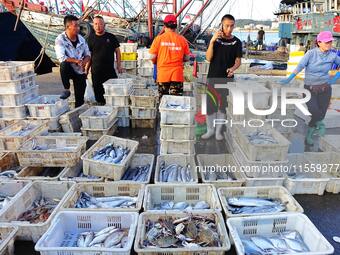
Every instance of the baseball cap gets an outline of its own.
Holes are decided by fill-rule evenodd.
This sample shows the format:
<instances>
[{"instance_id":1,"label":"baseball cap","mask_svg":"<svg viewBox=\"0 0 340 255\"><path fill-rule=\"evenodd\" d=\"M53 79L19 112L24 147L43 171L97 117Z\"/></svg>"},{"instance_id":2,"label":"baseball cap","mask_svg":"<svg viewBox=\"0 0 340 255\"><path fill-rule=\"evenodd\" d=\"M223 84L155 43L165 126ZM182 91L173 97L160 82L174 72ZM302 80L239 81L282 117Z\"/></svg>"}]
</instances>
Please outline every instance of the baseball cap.
<instances>
[{"instance_id":1,"label":"baseball cap","mask_svg":"<svg viewBox=\"0 0 340 255\"><path fill-rule=\"evenodd\" d=\"M320 42L327 42L334 41L334 39L332 33L329 31L324 31L320 32L317 36L317 41Z\"/></svg>"},{"instance_id":2,"label":"baseball cap","mask_svg":"<svg viewBox=\"0 0 340 255\"><path fill-rule=\"evenodd\" d=\"M176 23L177 21L176 16L172 14L169 14L165 17L164 22L165 23Z\"/></svg>"}]
</instances>

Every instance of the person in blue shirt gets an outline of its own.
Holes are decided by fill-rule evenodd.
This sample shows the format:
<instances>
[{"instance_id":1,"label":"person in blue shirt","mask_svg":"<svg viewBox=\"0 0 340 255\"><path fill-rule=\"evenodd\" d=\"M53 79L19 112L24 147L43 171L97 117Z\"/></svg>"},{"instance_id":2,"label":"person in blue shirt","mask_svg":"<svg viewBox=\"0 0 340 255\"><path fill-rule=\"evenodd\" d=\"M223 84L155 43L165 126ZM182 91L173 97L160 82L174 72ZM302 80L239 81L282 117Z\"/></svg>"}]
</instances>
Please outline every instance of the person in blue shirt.
<instances>
[{"instance_id":1,"label":"person in blue shirt","mask_svg":"<svg viewBox=\"0 0 340 255\"><path fill-rule=\"evenodd\" d=\"M337 72L335 76L331 78L329 73L334 63L338 65L340 64L340 57L335 53L331 51L332 43L334 39L330 31L322 31L317 36L317 46L307 52L291 75L286 79L281 81L281 84L285 85L295 78L298 73L305 69L304 88L311 92L311 98L307 103L308 110L312 114L311 119L308 125L308 130L306 136L306 143L309 145L313 145L313 136L316 132L321 136L325 136L325 125L323 121L327 111L330 102L332 91L331 85L335 83L340 77L340 72Z\"/></svg>"}]
</instances>

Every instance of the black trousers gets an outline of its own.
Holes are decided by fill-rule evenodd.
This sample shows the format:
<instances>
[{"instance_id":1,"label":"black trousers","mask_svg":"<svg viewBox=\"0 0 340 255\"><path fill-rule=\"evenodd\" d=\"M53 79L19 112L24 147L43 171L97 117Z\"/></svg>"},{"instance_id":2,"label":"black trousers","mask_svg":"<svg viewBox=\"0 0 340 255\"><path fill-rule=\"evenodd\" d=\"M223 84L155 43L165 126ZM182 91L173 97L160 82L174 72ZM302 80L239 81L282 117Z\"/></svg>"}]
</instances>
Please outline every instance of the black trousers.
<instances>
[{"instance_id":1,"label":"black trousers","mask_svg":"<svg viewBox=\"0 0 340 255\"><path fill-rule=\"evenodd\" d=\"M320 121L324 119L330 102L332 92L332 88L330 85L310 86L304 85L305 89L308 89L311 93L311 99L306 103L309 111L312 115L311 120L308 125L310 126L308 127L315 127L317 121Z\"/></svg>"},{"instance_id":2,"label":"black trousers","mask_svg":"<svg viewBox=\"0 0 340 255\"><path fill-rule=\"evenodd\" d=\"M222 113L226 114L226 109L228 105L227 101L227 97L229 94L229 89L225 88L215 88L215 84L227 84L228 82L232 82L235 80L232 78L208 78L207 84L208 84L210 88L209 89L207 85L207 115L211 115L218 112L219 111Z\"/></svg>"},{"instance_id":3,"label":"black trousers","mask_svg":"<svg viewBox=\"0 0 340 255\"><path fill-rule=\"evenodd\" d=\"M103 83L112 78L117 78L117 75L115 71L113 70L114 71L100 72L92 72L92 82L95 96L96 102L100 103L101 104L106 104L104 96L105 92L104 90Z\"/></svg>"},{"instance_id":4,"label":"black trousers","mask_svg":"<svg viewBox=\"0 0 340 255\"><path fill-rule=\"evenodd\" d=\"M84 95L86 87L86 75L84 74L80 74L76 73L71 65L71 63L67 62L62 62L60 65L60 73L63 85L65 89L70 89L70 80L73 80L75 99L75 107L78 107L84 104Z\"/></svg>"}]
</instances>

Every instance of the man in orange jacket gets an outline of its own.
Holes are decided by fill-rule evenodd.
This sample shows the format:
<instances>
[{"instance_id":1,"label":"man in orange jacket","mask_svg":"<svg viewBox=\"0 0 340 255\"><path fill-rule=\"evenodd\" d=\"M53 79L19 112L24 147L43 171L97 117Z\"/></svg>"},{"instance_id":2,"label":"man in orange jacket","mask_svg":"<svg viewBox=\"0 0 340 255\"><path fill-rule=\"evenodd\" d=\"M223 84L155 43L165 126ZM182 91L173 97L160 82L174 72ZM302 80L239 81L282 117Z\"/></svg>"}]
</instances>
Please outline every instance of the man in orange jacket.
<instances>
[{"instance_id":1,"label":"man in orange jacket","mask_svg":"<svg viewBox=\"0 0 340 255\"><path fill-rule=\"evenodd\" d=\"M176 32L177 24L176 16L171 14L166 16L164 20L165 32L162 34L157 36L154 40L149 51L152 57L154 64L157 64L157 82L158 84L160 97L163 95L183 95L183 85L184 77L183 73L184 67L184 61L188 61L190 52L187 40Z\"/></svg>"}]
</instances>

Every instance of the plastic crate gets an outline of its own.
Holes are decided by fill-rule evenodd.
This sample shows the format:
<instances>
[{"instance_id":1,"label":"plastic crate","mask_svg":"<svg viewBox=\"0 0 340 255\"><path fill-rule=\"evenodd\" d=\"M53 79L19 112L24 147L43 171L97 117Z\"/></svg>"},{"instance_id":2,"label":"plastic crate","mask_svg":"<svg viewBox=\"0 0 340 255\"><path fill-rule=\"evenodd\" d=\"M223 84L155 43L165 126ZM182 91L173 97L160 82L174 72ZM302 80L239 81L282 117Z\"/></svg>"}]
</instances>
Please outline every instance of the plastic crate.
<instances>
[{"instance_id":1,"label":"plastic crate","mask_svg":"<svg viewBox=\"0 0 340 255\"><path fill-rule=\"evenodd\" d=\"M68 111L69 111L68 101L66 100L62 100L59 95L53 95L45 96L47 95L43 96L39 96L36 100L31 101L30 103L26 104L27 106L31 117L55 117Z\"/></svg>"},{"instance_id":2,"label":"plastic crate","mask_svg":"<svg viewBox=\"0 0 340 255\"><path fill-rule=\"evenodd\" d=\"M7 81L0 79L0 94L11 94L22 93L29 89L29 88L33 88L36 86L35 75L31 75L26 77L18 79Z\"/></svg>"},{"instance_id":3,"label":"plastic crate","mask_svg":"<svg viewBox=\"0 0 340 255\"><path fill-rule=\"evenodd\" d=\"M19 106L23 105L36 98L39 94L39 88L38 86L34 86L36 87L29 88L25 91L23 93L9 94L0 94L0 106Z\"/></svg>"},{"instance_id":4,"label":"plastic crate","mask_svg":"<svg viewBox=\"0 0 340 255\"><path fill-rule=\"evenodd\" d=\"M193 211L189 213L174 211L158 212L153 212L150 211L142 213L139 217L137 231L134 247L135 252L139 255L155 254L168 255L196 255L200 254L211 255L224 255L231 247L227 232L221 212L217 211L212 212L210 211L205 212L203 211L197 212ZM173 248L156 248L158 247L142 248L140 245L146 237L146 224L148 220L155 221L162 219L168 219L171 217L173 220L192 216L196 216L195 215L214 219L215 223L217 227L217 231L223 247L202 247L194 248L196 247Z\"/></svg>"},{"instance_id":5,"label":"plastic crate","mask_svg":"<svg viewBox=\"0 0 340 255\"><path fill-rule=\"evenodd\" d=\"M64 132L69 133L78 132L82 131L80 129L82 125L79 115L88 110L89 106L90 105L84 104L83 105L62 115L60 116L59 121L60 125L61 125Z\"/></svg>"},{"instance_id":6,"label":"plastic crate","mask_svg":"<svg viewBox=\"0 0 340 255\"><path fill-rule=\"evenodd\" d=\"M121 138L117 137L104 135L88 150L80 157L83 161L83 168L84 174L97 176L109 178L116 180L120 180L124 172L131 161L133 156L137 149L139 143L135 141ZM92 159L94 152L107 145L108 143L112 143L115 146L119 145L130 150L129 154L126 157L120 164L108 163L107 162L94 160Z\"/></svg>"},{"instance_id":7,"label":"plastic crate","mask_svg":"<svg viewBox=\"0 0 340 255\"><path fill-rule=\"evenodd\" d=\"M27 167L25 167L17 174L16 179L20 180L33 181L38 181L36 180L45 181L58 181L61 175L64 173L65 169L64 167L59 167L55 168L56 174L56 175L52 177L48 176L41 176L42 173L45 169L45 167L41 167L29 166Z\"/></svg>"},{"instance_id":8,"label":"plastic crate","mask_svg":"<svg viewBox=\"0 0 340 255\"><path fill-rule=\"evenodd\" d=\"M24 106L0 106L0 118L7 119L7 120L20 119L25 119L28 114L26 106L22 105Z\"/></svg>"},{"instance_id":9,"label":"plastic crate","mask_svg":"<svg viewBox=\"0 0 340 255\"><path fill-rule=\"evenodd\" d=\"M36 243L40 237L45 233L50 225L53 218L63 204L70 193L73 189L75 183L71 182L48 182L38 181L33 183L25 191L11 204L7 208L4 212L0 214L0 222L9 222L13 225L19 228L17 235L18 240L30 240ZM46 221L39 223L30 223L26 221L18 221L18 219L22 213L29 209L33 202L38 199L42 198L51 199L51 200L56 199L60 201Z\"/></svg>"},{"instance_id":10,"label":"plastic crate","mask_svg":"<svg viewBox=\"0 0 340 255\"><path fill-rule=\"evenodd\" d=\"M331 151L340 152L340 135L325 135L324 137L320 137L319 142L319 146L322 151Z\"/></svg>"},{"instance_id":11,"label":"plastic crate","mask_svg":"<svg viewBox=\"0 0 340 255\"><path fill-rule=\"evenodd\" d=\"M240 172L240 167L231 154L199 154L197 156L198 166L198 170L203 183L212 184L217 188L220 187L239 187L245 185L245 178L244 173ZM213 173L219 167L221 167L221 171L227 171L231 173L235 180L225 180L221 179L215 180L210 180L209 175ZM224 166L228 169L223 170Z\"/></svg>"},{"instance_id":12,"label":"plastic crate","mask_svg":"<svg viewBox=\"0 0 340 255\"><path fill-rule=\"evenodd\" d=\"M60 212L56 215L55 219L50 227L37 243L35 247L35 250L39 251L41 255L54 255L58 254L77 255L97 255L102 254L109 255L130 255L136 230L138 218L138 214L134 212L106 212L84 211L63 211L65 212ZM109 226L114 226L118 228L128 229L128 242L124 248L118 248L84 247L80 248L76 247L72 247L77 241L78 235L83 232L97 232Z\"/></svg>"},{"instance_id":13,"label":"plastic crate","mask_svg":"<svg viewBox=\"0 0 340 255\"><path fill-rule=\"evenodd\" d=\"M129 96L110 96L104 95L104 97L106 101L106 105L108 106L125 107L129 106Z\"/></svg>"},{"instance_id":14,"label":"plastic crate","mask_svg":"<svg viewBox=\"0 0 340 255\"><path fill-rule=\"evenodd\" d=\"M62 181L66 181L83 182L103 182L105 178L101 177L94 178L84 177L79 177L80 174L83 173L83 165L82 161L78 161L77 165L70 167L66 167L65 170L59 179Z\"/></svg>"},{"instance_id":15,"label":"plastic crate","mask_svg":"<svg viewBox=\"0 0 340 255\"><path fill-rule=\"evenodd\" d=\"M87 137L79 137L59 136L61 137L53 136L38 136L31 139L24 143L17 152L18 159L21 166L38 166L63 167L72 166L76 165L79 160L81 155L85 152L86 147ZM49 150L32 150L33 143L39 146L48 146Z\"/></svg>"},{"instance_id":16,"label":"plastic crate","mask_svg":"<svg viewBox=\"0 0 340 255\"><path fill-rule=\"evenodd\" d=\"M178 164L182 166L187 166L185 165L190 164L191 168L191 174L193 181L190 183L198 183L198 178L197 169L194 156L192 155L160 155L157 157L157 161L155 171L154 183L156 184L160 184L164 183L159 179L160 175L160 165L162 161L164 161L166 166L167 166L171 164ZM177 180L176 182L172 182L174 183L178 183ZM178 182L183 184L185 184L182 182ZM168 183L170 182L165 182ZM185 182L188 183L190 182Z\"/></svg>"},{"instance_id":17,"label":"plastic crate","mask_svg":"<svg viewBox=\"0 0 340 255\"><path fill-rule=\"evenodd\" d=\"M27 120L32 121L47 121L48 123L48 130L52 132L60 132L61 130L61 126L59 122L60 116L62 115L59 115L55 117L40 117L42 118L36 117L27 117Z\"/></svg>"},{"instance_id":18,"label":"plastic crate","mask_svg":"<svg viewBox=\"0 0 340 255\"><path fill-rule=\"evenodd\" d=\"M152 119L131 119L131 124L132 128L155 128L157 124L156 119L156 118Z\"/></svg>"},{"instance_id":19,"label":"plastic crate","mask_svg":"<svg viewBox=\"0 0 340 255\"><path fill-rule=\"evenodd\" d=\"M129 96L130 94L131 86L133 83L133 79L110 79L103 83L103 84L105 92L105 95L110 96Z\"/></svg>"},{"instance_id":20,"label":"plastic crate","mask_svg":"<svg viewBox=\"0 0 340 255\"><path fill-rule=\"evenodd\" d=\"M134 107L144 107L151 108L156 107L157 103L158 93L151 89L133 89L130 96L131 102L131 106Z\"/></svg>"},{"instance_id":21,"label":"plastic crate","mask_svg":"<svg viewBox=\"0 0 340 255\"><path fill-rule=\"evenodd\" d=\"M137 60L137 53L135 52L122 52L121 55L121 60L124 61L130 61Z\"/></svg>"},{"instance_id":22,"label":"plastic crate","mask_svg":"<svg viewBox=\"0 0 340 255\"><path fill-rule=\"evenodd\" d=\"M276 214L280 214L290 212L298 212L303 213L303 209L299 203L295 199L284 187L278 186L268 186L264 187L222 187L217 190L226 218L237 217L242 217L256 215L269 215L274 213L266 213L244 214L233 214L231 211L227 201L228 198L237 197L247 197L269 199L278 200L285 205L286 209L285 211L276 213Z\"/></svg>"},{"instance_id":23,"label":"plastic crate","mask_svg":"<svg viewBox=\"0 0 340 255\"><path fill-rule=\"evenodd\" d=\"M36 121L24 120L20 120L0 131L0 151L14 151L18 149L24 142L33 137L39 135L43 133L47 133L48 129L48 122L44 121ZM12 133L20 130L26 127L29 126L33 128L27 134L22 136L16 135L12 135Z\"/></svg>"},{"instance_id":24,"label":"plastic crate","mask_svg":"<svg viewBox=\"0 0 340 255\"><path fill-rule=\"evenodd\" d=\"M194 117L196 113L196 102L194 97L174 96L164 95L161 100L159 108L160 113L161 117L161 124L174 124L193 125L194 123ZM166 107L168 103L174 103L188 106L188 109L171 109Z\"/></svg>"},{"instance_id":25,"label":"plastic crate","mask_svg":"<svg viewBox=\"0 0 340 255\"><path fill-rule=\"evenodd\" d=\"M133 107L131 106L130 108L132 113L131 116L131 118L136 119L155 119L157 115L157 109L155 108L151 108L137 107Z\"/></svg>"},{"instance_id":26,"label":"plastic crate","mask_svg":"<svg viewBox=\"0 0 340 255\"><path fill-rule=\"evenodd\" d=\"M153 60L147 59L140 59L136 60L138 61L138 67L141 68L153 68L154 66L153 62L151 61Z\"/></svg>"},{"instance_id":27,"label":"plastic crate","mask_svg":"<svg viewBox=\"0 0 340 255\"><path fill-rule=\"evenodd\" d=\"M82 210L91 211L108 211L113 212L111 211L139 212L142 208L143 198L145 190L144 184L132 183L126 183L106 182L100 183L77 183L74 190L67 199L63 206L63 210L82 211ZM75 205L80 196L82 192L85 192L91 196L96 197L126 196L133 197L137 199L135 208L75 208Z\"/></svg>"},{"instance_id":28,"label":"plastic crate","mask_svg":"<svg viewBox=\"0 0 340 255\"><path fill-rule=\"evenodd\" d=\"M129 117L130 107L115 107L117 110L117 117Z\"/></svg>"},{"instance_id":29,"label":"plastic crate","mask_svg":"<svg viewBox=\"0 0 340 255\"><path fill-rule=\"evenodd\" d=\"M130 125L130 117L118 117L117 120L118 118L117 125L119 127L129 127Z\"/></svg>"},{"instance_id":30,"label":"plastic crate","mask_svg":"<svg viewBox=\"0 0 340 255\"><path fill-rule=\"evenodd\" d=\"M196 81L199 83L203 84L207 84L207 74L199 73L197 73L197 76Z\"/></svg>"},{"instance_id":31,"label":"plastic crate","mask_svg":"<svg viewBox=\"0 0 340 255\"><path fill-rule=\"evenodd\" d=\"M237 255L245 255L244 247L240 238L250 237L256 235L260 235L267 236L286 231L296 231L300 233L304 242L311 252L304 252L299 254L308 255L320 255L333 254L334 249L324 236L323 236L309 219L308 217L300 213L285 213L287 214L273 215L267 215L244 217L227 218L227 224L231 238L236 246Z\"/></svg>"},{"instance_id":32,"label":"plastic crate","mask_svg":"<svg viewBox=\"0 0 340 255\"><path fill-rule=\"evenodd\" d=\"M146 48L142 48L137 50L138 56L138 60L145 59L151 59L151 54L149 53L149 49Z\"/></svg>"},{"instance_id":33,"label":"plastic crate","mask_svg":"<svg viewBox=\"0 0 340 255\"><path fill-rule=\"evenodd\" d=\"M0 80L14 80L22 78L34 74L34 61L0 61Z\"/></svg>"},{"instance_id":34,"label":"plastic crate","mask_svg":"<svg viewBox=\"0 0 340 255\"><path fill-rule=\"evenodd\" d=\"M138 166L145 166L149 163L150 167L148 175L146 179L146 181L140 182L128 180L124 180L114 181L117 183L138 183L147 184L151 182L151 177L153 173L155 157L153 154L141 154L135 153L131 161L127 168L134 168Z\"/></svg>"},{"instance_id":35,"label":"plastic crate","mask_svg":"<svg viewBox=\"0 0 340 255\"><path fill-rule=\"evenodd\" d=\"M137 52L138 43L120 43L120 50L122 53Z\"/></svg>"},{"instance_id":36,"label":"plastic crate","mask_svg":"<svg viewBox=\"0 0 340 255\"><path fill-rule=\"evenodd\" d=\"M143 205L144 211L163 211L152 209L158 206L163 202L171 201L175 203L180 202L186 202L190 205L195 204L200 201L204 201L208 203L211 208L207 210L222 210L221 206L215 187L211 185L207 184L167 184L161 183L163 184L151 184L146 186ZM167 211L173 211L172 209Z\"/></svg>"},{"instance_id":37,"label":"plastic crate","mask_svg":"<svg viewBox=\"0 0 340 255\"><path fill-rule=\"evenodd\" d=\"M128 70L131 69L136 69L137 67L137 62L136 60L132 60L130 61L121 61L121 67Z\"/></svg>"},{"instance_id":38,"label":"plastic crate","mask_svg":"<svg viewBox=\"0 0 340 255\"><path fill-rule=\"evenodd\" d=\"M0 237L1 241L0 246L0 254L3 255L10 255L14 254L14 243L16 234L18 230L19 229L15 226L14 226L7 224L2 224L0 227Z\"/></svg>"},{"instance_id":39,"label":"plastic crate","mask_svg":"<svg viewBox=\"0 0 340 255\"><path fill-rule=\"evenodd\" d=\"M115 121L117 116L117 109L109 106L94 106L89 109L83 113L79 115L80 120L81 118L82 124L82 128L85 129L106 129L110 128ZM102 116L97 116L94 114L98 112L99 114L102 113L107 113L106 115Z\"/></svg>"},{"instance_id":40,"label":"plastic crate","mask_svg":"<svg viewBox=\"0 0 340 255\"><path fill-rule=\"evenodd\" d=\"M289 164L290 168L290 172L287 173L287 177L284 183L284 185L289 191L292 195L299 194L314 194L323 195L326 188L326 186L330 179L325 177L321 172L315 172L307 170L309 169L304 170L305 164L308 168L312 164L307 155L309 152L304 153L288 154ZM301 174L303 175L298 178L294 178L290 175L294 173Z\"/></svg>"},{"instance_id":41,"label":"plastic crate","mask_svg":"<svg viewBox=\"0 0 340 255\"><path fill-rule=\"evenodd\" d=\"M171 125L161 124L160 133L160 139L165 140L173 140L175 139L180 140L193 140L196 138L195 133L195 126L193 125Z\"/></svg>"},{"instance_id":42,"label":"plastic crate","mask_svg":"<svg viewBox=\"0 0 340 255\"><path fill-rule=\"evenodd\" d=\"M0 171L4 171L12 169L14 167L20 166L16 155L14 152L1 153L0 151Z\"/></svg>"},{"instance_id":43,"label":"plastic crate","mask_svg":"<svg viewBox=\"0 0 340 255\"><path fill-rule=\"evenodd\" d=\"M118 120L116 118L113 124L110 125L112 126L106 129L89 129L81 128L82 135L88 137L89 140L97 140L104 135L112 135L116 132L117 128L117 124Z\"/></svg>"},{"instance_id":44,"label":"plastic crate","mask_svg":"<svg viewBox=\"0 0 340 255\"><path fill-rule=\"evenodd\" d=\"M139 75L147 77L151 77L153 76L154 68L152 67L138 67L138 69L137 70Z\"/></svg>"},{"instance_id":45,"label":"plastic crate","mask_svg":"<svg viewBox=\"0 0 340 255\"><path fill-rule=\"evenodd\" d=\"M137 68L132 68L134 69L127 69L123 70L128 74L131 75L137 75Z\"/></svg>"},{"instance_id":46,"label":"plastic crate","mask_svg":"<svg viewBox=\"0 0 340 255\"><path fill-rule=\"evenodd\" d=\"M161 155L168 154L179 154L194 155L195 153L195 140L166 140L160 139L160 153Z\"/></svg>"},{"instance_id":47,"label":"plastic crate","mask_svg":"<svg viewBox=\"0 0 340 255\"><path fill-rule=\"evenodd\" d=\"M249 161L283 161L287 159L288 150L290 143L287 139L274 128L267 126L259 128L249 127L235 127L235 137L236 141L240 146L241 150L243 151ZM271 135L277 142L277 144L252 144L248 139L246 135L253 132L264 132Z\"/></svg>"}]
</instances>

